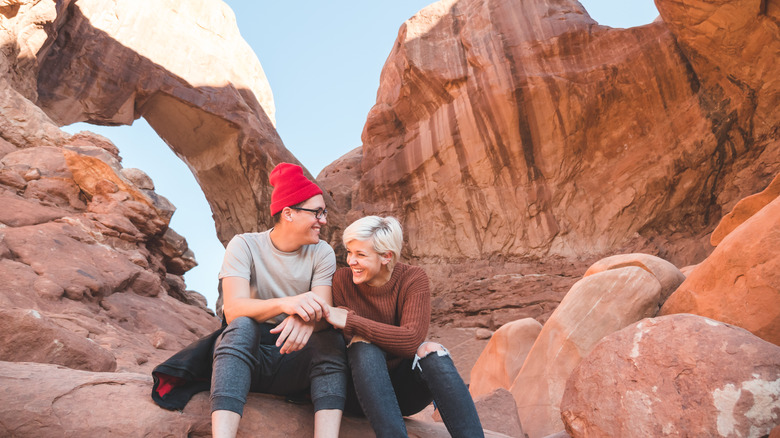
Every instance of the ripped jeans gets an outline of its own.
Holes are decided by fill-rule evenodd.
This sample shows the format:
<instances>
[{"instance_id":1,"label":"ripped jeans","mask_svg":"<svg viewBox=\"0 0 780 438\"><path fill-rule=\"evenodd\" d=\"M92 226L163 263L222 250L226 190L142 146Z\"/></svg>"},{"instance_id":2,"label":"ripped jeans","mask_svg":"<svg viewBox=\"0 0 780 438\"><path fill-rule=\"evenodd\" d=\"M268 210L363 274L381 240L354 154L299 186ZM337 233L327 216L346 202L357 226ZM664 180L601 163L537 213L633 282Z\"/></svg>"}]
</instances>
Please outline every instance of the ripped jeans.
<instances>
[{"instance_id":1,"label":"ripped jeans","mask_svg":"<svg viewBox=\"0 0 780 438\"><path fill-rule=\"evenodd\" d=\"M457 371L447 351L435 351L422 358L406 359L394 370L388 371L385 352L378 346L364 342L355 342L346 349L357 397L361 407L378 438L408 436L402 416L412 415L423 410L433 399L451 436L456 437L485 437L473 402L466 386Z\"/></svg>"}]
</instances>

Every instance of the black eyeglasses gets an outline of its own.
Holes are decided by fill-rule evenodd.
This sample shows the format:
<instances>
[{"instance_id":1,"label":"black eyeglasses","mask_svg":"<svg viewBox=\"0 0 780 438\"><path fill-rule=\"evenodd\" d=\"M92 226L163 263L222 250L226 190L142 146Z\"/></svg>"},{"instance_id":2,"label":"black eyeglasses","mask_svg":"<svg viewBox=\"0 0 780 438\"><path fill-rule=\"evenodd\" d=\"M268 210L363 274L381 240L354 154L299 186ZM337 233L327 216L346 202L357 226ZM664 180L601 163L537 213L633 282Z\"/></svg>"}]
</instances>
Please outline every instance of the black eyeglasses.
<instances>
[{"instance_id":1,"label":"black eyeglasses","mask_svg":"<svg viewBox=\"0 0 780 438\"><path fill-rule=\"evenodd\" d=\"M297 207L289 207L292 209L296 210L300 210L309 212L314 213L316 219L322 219L323 217L327 217L328 213L327 209L319 208L315 210L316 209L312 209Z\"/></svg>"}]
</instances>

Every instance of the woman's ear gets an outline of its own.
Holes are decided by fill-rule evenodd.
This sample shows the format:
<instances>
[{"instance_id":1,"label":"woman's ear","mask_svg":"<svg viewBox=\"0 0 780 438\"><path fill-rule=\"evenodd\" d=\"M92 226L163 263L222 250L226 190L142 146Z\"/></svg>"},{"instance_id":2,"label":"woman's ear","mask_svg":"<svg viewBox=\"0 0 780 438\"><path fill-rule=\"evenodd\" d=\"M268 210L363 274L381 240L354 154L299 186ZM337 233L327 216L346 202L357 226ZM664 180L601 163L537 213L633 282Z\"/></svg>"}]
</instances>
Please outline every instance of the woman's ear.
<instances>
[{"instance_id":1,"label":"woman's ear","mask_svg":"<svg viewBox=\"0 0 780 438\"><path fill-rule=\"evenodd\" d=\"M392 252L389 252L389 251L385 253L380 255L382 264L385 265L389 264L392 260Z\"/></svg>"}]
</instances>

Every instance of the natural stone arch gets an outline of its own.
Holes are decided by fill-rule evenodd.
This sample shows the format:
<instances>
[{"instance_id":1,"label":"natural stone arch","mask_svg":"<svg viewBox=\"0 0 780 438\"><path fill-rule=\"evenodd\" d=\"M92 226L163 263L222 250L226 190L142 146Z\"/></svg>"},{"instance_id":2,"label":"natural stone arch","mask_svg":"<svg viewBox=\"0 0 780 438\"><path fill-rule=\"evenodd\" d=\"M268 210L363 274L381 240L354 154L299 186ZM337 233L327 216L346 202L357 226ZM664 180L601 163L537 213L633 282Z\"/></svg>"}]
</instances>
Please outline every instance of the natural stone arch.
<instances>
[{"instance_id":1,"label":"natural stone arch","mask_svg":"<svg viewBox=\"0 0 780 438\"><path fill-rule=\"evenodd\" d=\"M82 121L104 125L130 124L142 116L192 171L211 207L219 239L225 244L237 233L262 230L273 225L267 209L272 189L267 181L270 170L280 162L300 163L285 147L275 128L273 100L269 85L257 58L239 34L232 12L219 0L202 0L188 4L186 12L178 10L174 2L144 0L149 4L141 7L137 1L119 1L109 6L97 0L80 0L58 10L54 25L46 29L48 41L38 53L37 104L60 126ZM179 47L160 44L159 37L173 42L186 40L186 46ZM158 34L148 38L137 38L151 29ZM336 207L326 193L326 202L333 211ZM330 215L331 223L338 223L337 215ZM211 26L204 34L204 23Z\"/></svg>"}]
</instances>

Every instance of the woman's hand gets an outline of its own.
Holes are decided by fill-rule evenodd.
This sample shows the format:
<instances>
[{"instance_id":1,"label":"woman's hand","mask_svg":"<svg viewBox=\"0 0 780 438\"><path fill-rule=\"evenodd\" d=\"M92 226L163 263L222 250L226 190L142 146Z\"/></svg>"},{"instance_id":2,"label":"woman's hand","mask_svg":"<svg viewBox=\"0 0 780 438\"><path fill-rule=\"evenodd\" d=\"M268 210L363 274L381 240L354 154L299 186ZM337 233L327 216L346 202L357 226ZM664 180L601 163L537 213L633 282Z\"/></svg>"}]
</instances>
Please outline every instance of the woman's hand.
<instances>
[{"instance_id":1,"label":"woman's hand","mask_svg":"<svg viewBox=\"0 0 780 438\"><path fill-rule=\"evenodd\" d=\"M348 312L346 309L334 307L329 307L329 312L326 313L326 320L335 328L340 329L344 329L346 325Z\"/></svg>"},{"instance_id":2,"label":"woman's hand","mask_svg":"<svg viewBox=\"0 0 780 438\"><path fill-rule=\"evenodd\" d=\"M277 326L270 330L271 333L281 333L276 343L277 348L281 346L280 353L285 354L300 350L305 346L314 330L314 322L306 323L299 317L295 315L291 315L286 318Z\"/></svg>"}]
</instances>

